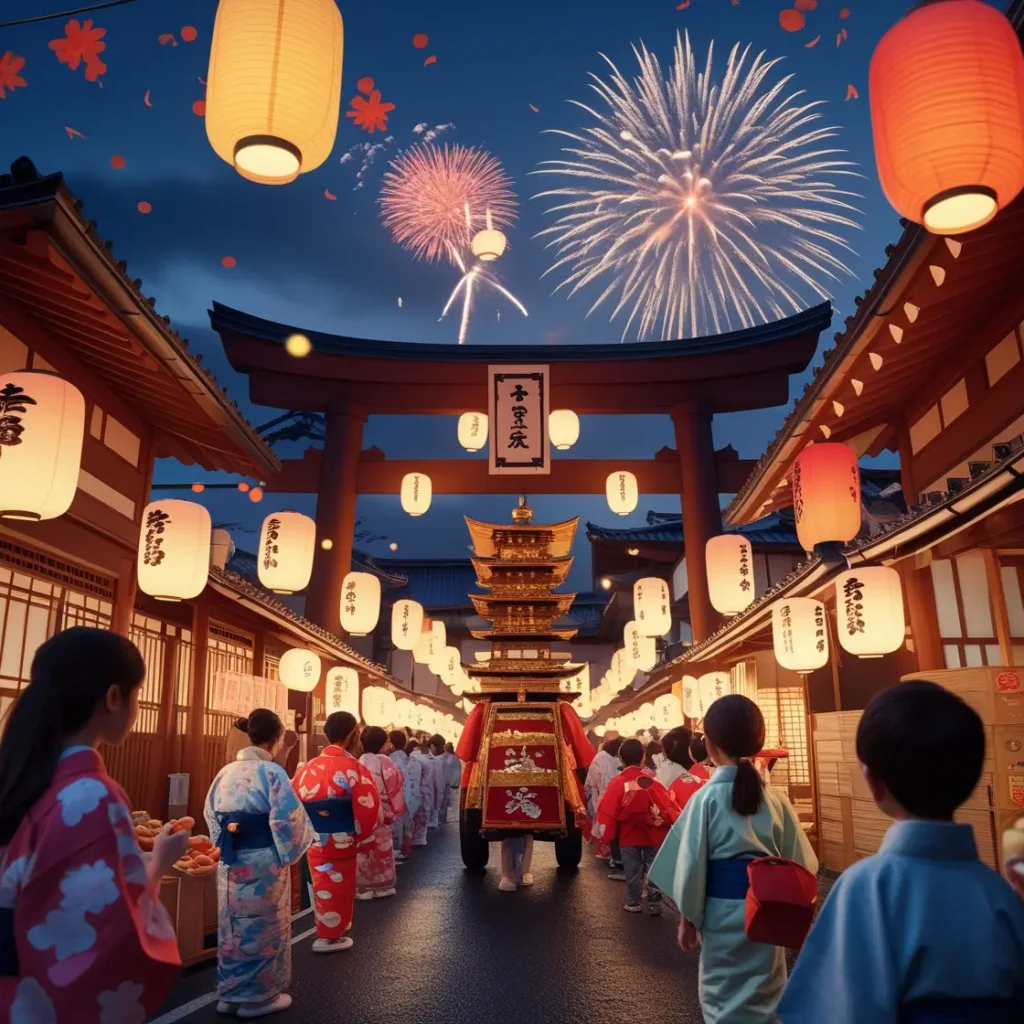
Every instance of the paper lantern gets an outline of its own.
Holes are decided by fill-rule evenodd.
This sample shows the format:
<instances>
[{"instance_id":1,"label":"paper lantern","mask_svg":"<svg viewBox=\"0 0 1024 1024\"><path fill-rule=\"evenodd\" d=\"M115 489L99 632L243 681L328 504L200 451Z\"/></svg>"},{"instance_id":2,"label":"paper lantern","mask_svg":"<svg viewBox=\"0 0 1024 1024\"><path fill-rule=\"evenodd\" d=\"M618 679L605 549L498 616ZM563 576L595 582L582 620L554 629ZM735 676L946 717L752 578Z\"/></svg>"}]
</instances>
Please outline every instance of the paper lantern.
<instances>
[{"instance_id":1,"label":"paper lantern","mask_svg":"<svg viewBox=\"0 0 1024 1024\"><path fill-rule=\"evenodd\" d=\"M836 579L836 606L837 628L840 644L846 652L862 657L879 657L898 650L905 642L905 627L904 608L900 577L895 569L882 566L863 566L843 573Z\"/></svg>"},{"instance_id":2,"label":"paper lantern","mask_svg":"<svg viewBox=\"0 0 1024 1024\"><path fill-rule=\"evenodd\" d=\"M395 724L403 727L411 724L414 718L415 710L415 706L413 702L407 698L397 698L395 708Z\"/></svg>"},{"instance_id":3,"label":"paper lantern","mask_svg":"<svg viewBox=\"0 0 1024 1024\"><path fill-rule=\"evenodd\" d=\"M266 184L285 184L323 164L334 145L340 109L344 26L335 0L220 0L214 24L206 86L206 130L211 146L218 155L249 180Z\"/></svg>"},{"instance_id":4,"label":"paper lantern","mask_svg":"<svg viewBox=\"0 0 1024 1024\"><path fill-rule=\"evenodd\" d=\"M783 668L803 674L809 673L827 664L829 655L826 613L823 603L811 598L792 598L778 601L772 607L773 645L777 662Z\"/></svg>"},{"instance_id":5,"label":"paper lantern","mask_svg":"<svg viewBox=\"0 0 1024 1024\"><path fill-rule=\"evenodd\" d=\"M609 671L613 690L618 693L631 685L636 675L637 670L633 662L626 659L623 649L618 649L613 654Z\"/></svg>"},{"instance_id":6,"label":"paper lantern","mask_svg":"<svg viewBox=\"0 0 1024 1024\"><path fill-rule=\"evenodd\" d=\"M698 681L696 677L685 675L682 680L683 701L682 699L683 714L688 718L696 720L699 716L699 706Z\"/></svg>"},{"instance_id":7,"label":"paper lantern","mask_svg":"<svg viewBox=\"0 0 1024 1024\"><path fill-rule=\"evenodd\" d=\"M391 630L392 644L396 649L404 651L413 651L422 633L424 621L424 609L417 601L408 600L395 601L392 611L392 625Z\"/></svg>"},{"instance_id":8,"label":"paper lantern","mask_svg":"<svg viewBox=\"0 0 1024 1024\"><path fill-rule=\"evenodd\" d=\"M308 585L311 575L316 544L316 524L312 518L295 511L284 511L267 516L262 525L258 558L258 573L260 581L267 589L280 594L291 594L304 589Z\"/></svg>"},{"instance_id":9,"label":"paper lantern","mask_svg":"<svg viewBox=\"0 0 1024 1024\"><path fill-rule=\"evenodd\" d=\"M420 636L413 647L412 654L414 662L417 664L427 665L430 657L432 638L432 631L430 622L425 616Z\"/></svg>"},{"instance_id":10,"label":"paper lantern","mask_svg":"<svg viewBox=\"0 0 1024 1024\"><path fill-rule=\"evenodd\" d=\"M869 88L875 155L882 187L891 204L904 216L938 234L956 234L982 226L1008 205L1024 186L1024 58L1014 28L1000 10L976 0L947 0L918 7L889 30L878 45L870 63Z\"/></svg>"},{"instance_id":11,"label":"paper lantern","mask_svg":"<svg viewBox=\"0 0 1024 1024\"><path fill-rule=\"evenodd\" d=\"M236 549L231 533L227 530L222 528L214 528L211 533L210 566L225 570Z\"/></svg>"},{"instance_id":12,"label":"paper lantern","mask_svg":"<svg viewBox=\"0 0 1024 1024\"><path fill-rule=\"evenodd\" d=\"M847 543L857 536L861 526L861 498L860 477L856 453L846 443L822 442L805 447L793 464L792 477L794 510L798 539L805 550L810 552L822 543Z\"/></svg>"},{"instance_id":13,"label":"paper lantern","mask_svg":"<svg viewBox=\"0 0 1024 1024\"><path fill-rule=\"evenodd\" d=\"M683 710L680 699L671 693L667 693L657 698L654 702L654 724L662 733L683 724Z\"/></svg>"},{"instance_id":14,"label":"paper lantern","mask_svg":"<svg viewBox=\"0 0 1024 1024\"><path fill-rule=\"evenodd\" d=\"M486 414L471 412L461 414L458 423L458 441L463 448L470 452L478 452L486 445L488 437L488 418Z\"/></svg>"},{"instance_id":15,"label":"paper lantern","mask_svg":"<svg viewBox=\"0 0 1024 1024\"><path fill-rule=\"evenodd\" d=\"M606 734L608 730L606 725L602 724L600 725L594 726L593 730L594 734L600 738L603 738Z\"/></svg>"},{"instance_id":16,"label":"paper lantern","mask_svg":"<svg viewBox=\"0 0 1024 1024\"><path fill-rule=\"evenodd\" d=\"M492 227L476 232L470 243L472 254L483 262L490 262L499 258L505 250L507 243L507 239L503 232Z\"/></svg>"},{"instance_id":17,"label":"paper lantern","mask_svg":"<svg viewBox=\"0 0 1024 1024\"><path fill-rule=\"evenodd\" d=\"M403 476L400 493L402 509L411 516L416 517L423 515L429 510L432 499L432 486L430 477L423 473L410 473Z\"/></svg>"},{"instance_id":18,"label":"paper lantern","mask_svg":"<svg viewBox=\"0 0 1024 1024\"><path fill-rule=\"evenodd\" d=\"M279 664L279 676L282 683L289 689L301 692L312 692L318 684L321 673L321 660L317 654L304 648L291 648L281 656Z\"/></svg>"},{"instance_id":19,"label":"paper lantern","mask_svg":"<svg viewBox=\"0 0 1024 1024\"><path fill-rule=\"evenodd\" d=\"M457 646L445 645L440 660L441 668L440 677L445 684L453 689L459 686L462 669L461 651Z\"/></svg>"},{"instance_id":20,"label":"paper lantern","mask_svg":"<svg viewBox=\"0 0 1024 1024\"><path fill-rule=\"evenodd\" d=\"M446 629L445 623L440 620L432 621L427 660L426 664L432 673L439 676L441 675L445 657L445 651L447 646Z\"/></svg>"},{"instance_id":21,"label":"paper lantern","mask_svg":"<svg viewBox=\"0 0 1024 1024\"><path fill-rule=\"evenodd\" d=\"M159 600L176 601L194 599L205 587L209 573L211 542L211 521L209 512L202 505L180 499L163 499L150 503L143 511L137 566L138 589Z\"/></svg>"},{"instance_id":22,"label":"paper lantern","mask_svg":"<svg viewBox=\"0 0 1024 1024\"><path fill-rule=\"evenodd\" d=\"M709 594L712 606L719 612L732 615L738 614L751 604L755 596L754 579L751 544L746 538L737 534L723 534L711 538L706 544L706 563Z\"/></svg>"},{"instance_id":23,"label":"paper lantern","mask_svg":"<svg viewBox=\"0 0 1024 1024\"><path fill-rule=\"evenodd\" d=\"M552 411L549 415L549 436L552 444L559 450L568 450L578 441L580 433L580 423L578 415L573 410L561 409Z\"/></svg>"},{"instance_id":24,"label":"paper lantern","mask_svg":"<svg viewBox=\"0 0 1024 1024\"><path fill-rule=\"evenodd\" d=\"M642 634L636 621L631 620L624 628L624 656L638 672L650 672L657 662L657 652L655 638Z\"/></svg>"},{"instance_id":25,"label":"paper lantern","mask_svg":"<svg viewBox=\"0 0 1024 1024\"><path fill-rule=\"evenodd\" d=\"M650 637L665 636L672 628L671 605L668 582L656 577L648 577L636 581L633 588L634 604L634 618L641 634Z\"/></svg>"},{"instance_id":26,"label":"paper lantern","mask_svg":"<svg viewBox=\"0 0 1024 1024\"><path fill-rule=\"evenodd\" d=\"M361 572L349 572L343 580L340 614L341 627L347 633L353 636L364 636L370 634L377 627L381 603L381 587L379 578L373 574Z\"/></svg>"},{"instance_id":27,"label":"paper lantern","mask_svg":"<svg viewBox=\"0 0 1024 1024\"><path fill-rule=\"evenodd\" d=\"M697 681L697 693L699 708L699 717L703 718L714 701L733 692L731 680L728 672L717 671L701 675Z\"/></svg>"},{"instance_id":28,"label":"paper lantern","mask_svg":"<svg viewBox=\"0 0 1024 1024\"><path fill-rule=\"evenodd\" d=\"M358 673L355 669L347 667L334 667L327 672L325 688L326 700L325 704L326 716L338 712L348 712L358 719L359 715L359 678Z\"/></svg>"},{"instance_id":29,"label":"paper lantern","mask_svg":"<svg viewBox=\"0 0 1024 1024\"><path fill-rule=\"evenodd\" d=\"M84 434L85 402L80 390L57 374L43 371L18 371L0 375L0 518L35 521L57 518L70 508L78 487Z\"/></svg>"},{"instance_id":30,"label":"paper lantern","mask_svg":"<svg viewBox=\"0 0 1024 1024\"><path fill-rule=\"evenodd\" d=\"M571 692L579 692L579 696L572 702L580 718L589 718L593 715L594 711L590 681L590 665L586 662L580 672L572 678Z\"/></svg>"},{"instance_id":31,"label":"paper lantern","mask_svg":"<svg viewBox=\"0 0 1024 1024\"><path fill-rule=\"evenodd\" d=\"M363 691L361 704L362 708L362 720L368 725L378 725L391 724L395 717L397 706L397 701L393 694L386 687L378 686L369 686Z\"/></svg>"},{"instance_id":32,"label":"paper lantern","mask_svg":"<svg viewBox=\"0 0 1024 1024\"><path fill-rule=\"evenodd\" d=\"M609 475L606 482L606 496L611 511L621 516L627 516L636 509L639 496L637 480L634 474L628 471L616 471Z\"/></svg>"}]
</instances>

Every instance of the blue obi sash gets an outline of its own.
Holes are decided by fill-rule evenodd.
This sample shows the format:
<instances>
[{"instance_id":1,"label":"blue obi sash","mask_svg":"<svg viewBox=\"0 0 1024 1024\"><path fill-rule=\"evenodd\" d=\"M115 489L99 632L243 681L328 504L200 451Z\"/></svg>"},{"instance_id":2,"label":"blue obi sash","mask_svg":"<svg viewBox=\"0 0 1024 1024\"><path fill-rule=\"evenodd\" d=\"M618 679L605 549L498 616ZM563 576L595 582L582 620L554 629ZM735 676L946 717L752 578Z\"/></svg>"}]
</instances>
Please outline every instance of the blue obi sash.
<instances>
[{"instance_id":1,"label":"blue obi sash","mask_svg":"<svg viewBox=\"0 0 1024 1024\"><path fill-rule=\"evenodd\" d=\"M739 857L728 859L713 859L708 862L706 889L706 898L733 900L745 900L749 887L747 868L750 862L762 855L744 855Z\"/></svg>"},{"instance_id":2,"label":"blue obi sash","mask_svg":"<svg viewBox=\"0 0 1024 1024\"><path fill-rule=\"evenodd\" d=\"M355 824L351 798L337 797L305 802L304 806L315 831L319 834L345 833L354 834Z\"/></svg>"},{"instance_id":3,"label":"blue obi sash","mask_svg":"<svg viewBox=\"0 0 1024 1024\"><path fill-rule=\"evenodd\" d=\"M0 976L7 977L19 977L19 967L14 929L14 908L0 908Z\"/></svg>"},{"instance_id":4,"label":"blue obi sash","mask_svg":"<svg viewBox=\"0 0 1024 1024\"><path fill-rule=\"evenodd\" d=\"M237 861L237 854L243 850L275 848L275 842L268 813L258 812L223 812L216 815L221 831L220 839L221 861L228 866L234 865Z\"/></svg>"},{"instance_id":5,"label":"blue obi sash","mask_svg":"<svg viewBox=\"0 0 1024 1024\"><path fill-rule=\"evenodd\" d=\"M914 1001L901 1006L899 1014L899 1024L1013 1024L1020 1019L1020 1007L1011 1000L991 999L966 999L941 996Z\"/></svg>"}]
</instances>

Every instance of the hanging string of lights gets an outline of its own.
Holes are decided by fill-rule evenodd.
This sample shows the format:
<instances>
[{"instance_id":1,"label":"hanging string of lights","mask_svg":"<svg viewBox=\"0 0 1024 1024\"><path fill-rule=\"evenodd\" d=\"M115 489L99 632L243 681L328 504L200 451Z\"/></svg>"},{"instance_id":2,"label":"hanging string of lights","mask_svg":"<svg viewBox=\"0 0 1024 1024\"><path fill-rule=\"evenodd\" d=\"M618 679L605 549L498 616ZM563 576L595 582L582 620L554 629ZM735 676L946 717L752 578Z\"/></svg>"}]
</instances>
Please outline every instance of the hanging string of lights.
<instances>
[{"instance_id":1,"label":"hanging string of lights","mask_svg":"<svg viewBox=\"0 0 1024 1024\"><path fill-rule=\"evenodd\" d=\"M110 8L136 2L138 0L103 0L103 2L96 3L74 9L38 15L29 16L0 23L0 28L6 28L20 25L70 17L103 9Z\"/></svg>"}]
</instances>

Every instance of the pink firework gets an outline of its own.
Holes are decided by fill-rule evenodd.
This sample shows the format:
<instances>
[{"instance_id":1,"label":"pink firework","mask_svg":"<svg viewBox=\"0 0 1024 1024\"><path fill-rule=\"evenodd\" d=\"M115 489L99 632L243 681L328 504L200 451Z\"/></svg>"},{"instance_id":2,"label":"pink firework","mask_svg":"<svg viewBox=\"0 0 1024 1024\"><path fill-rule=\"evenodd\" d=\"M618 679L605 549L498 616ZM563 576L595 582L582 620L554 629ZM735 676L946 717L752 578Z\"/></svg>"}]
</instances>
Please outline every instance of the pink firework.
<instances>
[{"instance_id":1,"label":"pink firework","mask_svg":"<svg viewBox=\"0 0 1024 1024\"><path fill-rule=\"evenodd\" d=\"M509 228L517 214L515 198L510 188L511 182L496 159L484 151L458 145L447 146L417 145L398 155L384 176L380 196L383 222L397 242L409 250L418 259L437 262L447 259L455 263L455 255L467 249L473 235L487 226L488 210L494 228Z\"/></svg>"}]
</instances>

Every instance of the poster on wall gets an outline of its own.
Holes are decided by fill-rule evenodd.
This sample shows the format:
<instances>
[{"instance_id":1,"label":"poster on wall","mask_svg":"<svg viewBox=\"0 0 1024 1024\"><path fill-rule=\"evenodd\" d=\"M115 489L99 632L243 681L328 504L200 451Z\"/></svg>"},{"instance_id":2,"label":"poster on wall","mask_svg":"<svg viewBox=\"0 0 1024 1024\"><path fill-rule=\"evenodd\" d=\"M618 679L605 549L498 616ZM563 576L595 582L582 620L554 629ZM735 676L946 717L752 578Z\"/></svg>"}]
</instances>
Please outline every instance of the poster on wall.
<instances>
[{"instance_id":1,"label":"poster on wall","mask_svg":"<svg viewBox=\"0 0 1024 1024\"><path fill-rule=\"evenodd\" d=\"M489 421L493 426L489 444L489 474L547 475L551 473L548 422L550 410L549 366L536 366L497 365L488 367Z\"/></svg>"}]
</instances>

